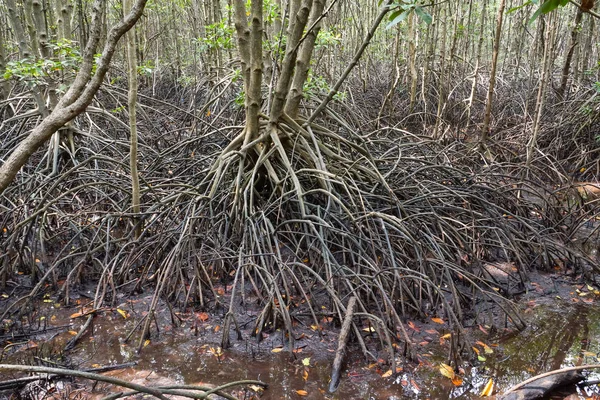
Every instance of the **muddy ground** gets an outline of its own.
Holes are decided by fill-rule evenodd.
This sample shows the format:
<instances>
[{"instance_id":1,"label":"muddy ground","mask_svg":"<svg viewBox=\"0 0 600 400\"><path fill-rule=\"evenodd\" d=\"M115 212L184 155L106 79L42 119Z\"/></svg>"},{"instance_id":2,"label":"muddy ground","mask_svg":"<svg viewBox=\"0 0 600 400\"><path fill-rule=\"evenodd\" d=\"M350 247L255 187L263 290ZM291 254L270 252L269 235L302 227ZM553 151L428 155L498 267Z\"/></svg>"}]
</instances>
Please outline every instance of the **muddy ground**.
<instances>
[{"instance_id":1,"label":"muddy ground","mask_svg":"<svg viewBox=\"0 0 600 400\"><path fill-rule=\"evenodd\" d=\"M134 362L136 365L107 373L113 376L149 386L173 384L218 384L245 379L262 380L270 386L267 390L237 389L230 392L240 398L285 399L415 399L478 398L490 380L494 383L494 393L500 393L527 378L543 372L567 366L596 363L600 349L600 287L584 283L580 277L558 267L554 274L533 274L524 292L514 298L528 327L518 332L508 319L497 329L481 324L466 325L467 342L471 348L465 351L462 365L453 380L441 373L441 365L448 362L451 333L446 320L435 315L419 320L407 319L405 326L413 346L413 360L397 357L397 371L392 371L379 337L367 321L361 322L361 333L372 357L364 357L359 346L354 341L349 349L339 389L334 395L327 392L339 330L339 322L324 311L316 325L304 312L302 305L290 300L290 307L298 309L294 323L296 337L294 348L289 350L283 329L273 328L263 333L261 342L252 336L259 309L256 299L249 296L237 310L242 339L238 340L232 328L230 349L221 349L224 308L177 310L163 302L152 326L150 339L141 341L139 325L152 299L152 291L132 296L120 294L114 308L91 309L94 288L83 288L70 295L71 305L67 307L55 296L48 294L20 319L19 327L1 336L3 350L1 362L65 367L83 369ZM105 384L91 385L88 381L54 381L50 388L41 384L2 392L1 397L44 398L51 393L57 398L99 398L118 389ZM583 388L571 387L552 398L585 399L600 393L596 385ZM26 292L24 287L10 287L1 292L0 310L4 310L16 297ZM92 325L71 351L64 348L90 316L94 315ZM223 304L229 304L229 287L217 286ZM0 373L0 381L8 381L20 374ZM397 339L397 349L402 350L403 342ZM592 373L589 379L594 380L599 376ZM4 320L6 327L13 321ZM143 348L136 352L139 343Z\"/></svg>"}]
</instances>

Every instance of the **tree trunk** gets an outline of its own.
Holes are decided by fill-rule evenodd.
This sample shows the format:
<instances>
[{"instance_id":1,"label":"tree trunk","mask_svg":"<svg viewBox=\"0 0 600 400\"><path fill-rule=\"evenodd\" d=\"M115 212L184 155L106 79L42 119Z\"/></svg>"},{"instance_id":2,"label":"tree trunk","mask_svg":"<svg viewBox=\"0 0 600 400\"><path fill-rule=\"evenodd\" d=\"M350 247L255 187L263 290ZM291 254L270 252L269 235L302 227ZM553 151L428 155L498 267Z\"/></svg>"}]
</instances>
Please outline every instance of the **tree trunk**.
<instances>
[{"instance_id":1,"label":"tree trunk","mask_svg":"<svg viewBox=\"0 0 600 400\"><path fill-rule=\"evenodd\" d=\"M528 168L531 164L539 133L545 104L545 93L552 67L552 57L550 57L553 51L554 35L555 31L554 28L556 17L556 13L550 16L552 21L550 26L546 30L546 36L544 39L544 50L542 62L542 73L540 77L536 102L536 109L534 113L534 122L533 133L527 145L526 165Z\"/></svg>"},{"instance_id":2,"label":"tree trunk","mask_svg":"<svg viewBox=\"0 0 600 400\"><path fill-rule=\"evenodd\" d=\"M138 90L137 69L136 46L135 29L131 29L126 34L126 47L128 70L129 85L128 96L128 105L130 136L130 171L132 183L132 211L135 215L133 221L136 226L135 233L136 240L141 234L141 227L138 215L140 211L140 188L138 172L138 139L136 121L136 111ZM125 15L131 11L132 4L132 0L123 0L123 6Z\"/></svg>"},{"instance_id":3,"label":"tree trunk","mask_svg":"<svg viewBox=\"0 0 600 400\"><path fill-rule=\"evenodd\" d=\"M483 4L479 24L479 36L477 45L476 56L476 60L474 69L473 74L473 80L468 101L467 108L467 129L471 122L471 115L474 99L476 92L478 80L481 57L484 39L484 32L486 9L487 4L488 0L483 0Z\"/></svg>"},{"instance_id":4,"label":"tree trunk","mask_svg":"<svg viewBox=\"0 0 600 400\"><path fill-rule=\"evenodd\" d=\"M20 58L30 59L32 56L32 51L29 44L21 21L18 15L17 8L15 0L6 0L6 2L9 20L11 26L16 40L17 40Z\"/></svg>"},{"instance_id":5,"label":"tree trunk","mask_svg":"<svg viewBox=\"0 0 600 400\"><path fill-rule=\"evenodd\" d=\"M582 8L577 8L574 24L571 31L570 41L566 56L564 62L562 70L561 78L561 82L560 86L558 90L558 95L563 99L567 86L572 58L578 42L578 36L581 26L580 26L583 14Z\"/></svg>"},{"instance_id":6,"label":"tree trunk","mask_svg":"<svg viewBox=\"0 0 600 400\"><path fill-rule=\"evenodd\" d=\"M324 10L326 1L324 0L315 0L310 15L308 25L310 29L306 34L299 50L296 62L295 71L290 91L285 107L285 111L291 118L297 118L299 113L299 107L300 103L303 98L303 88L308 76L310 64L314 50L316 39L321 28L321 22L322 14Z\"/></svg>"},{"instance_id":7,"label":"tree trunk","mask_svg":"<svg viewBox=\"0 0 600 400\"><path fill-rule=\"evenodd\" d=\"M0 28L0 76L3 76L6 70L6 63L7 63L5 51L4 31ZM0 102L7 99L10 93L10 83L5 79L0 85ZM2 119L2 115L0 112L0 119Z\"/></svg>"},{"instance_id":8,"label":"tree trunk","mask_svg":"<svg viewBox=\"0 0 600 400\"><path fill-rule=\"evenodd\" d=\"M290 16L289 30L291 33L287 40L286 46L286 50L282 64L280 74L274 94L274 98L272 103L269 117L271 123L278 123L283 113L286 101L289 94L297 58L301 38L308 21L308 19L312 6L313 0L302 0L301 2L297 0L299 4L296 15L292 14Z\"/></svg>"},{"instance_id":9,"label":"tree trunk","mask_svg":"<svg viewBox=\"0 0 600 400\"><path fill-rule=\"evenodd\" d=\"M492 61L488 91L486 102L486 106L481 137L481 143L484 144L489 138L489 132L494 90L496 78L496 74L501 37L503 19L505 4L506 0L501 0L498 9L496 24L496 28L493 48Z\"/></svg>"}]
</instances>

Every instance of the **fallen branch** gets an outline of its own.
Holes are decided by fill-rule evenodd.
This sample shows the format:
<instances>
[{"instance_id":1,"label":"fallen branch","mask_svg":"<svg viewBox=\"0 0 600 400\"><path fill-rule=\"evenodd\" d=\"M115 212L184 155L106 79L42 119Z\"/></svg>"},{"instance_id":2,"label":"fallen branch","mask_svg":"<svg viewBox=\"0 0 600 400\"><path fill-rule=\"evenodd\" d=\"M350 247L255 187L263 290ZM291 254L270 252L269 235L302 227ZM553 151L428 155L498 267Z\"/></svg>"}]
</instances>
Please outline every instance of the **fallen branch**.
<instances>
[{"instance_id":1,"label":"fallen branch","mask_svg":"<svg viewBox=\"0 0 600 400\"><path fill-rule=\"evenodd\" d=\"M0 364L0 371L17 371L39 373L46 373L58 375L71 376L103 382L127 388L139 393L146 393L154 396L162 400L169 400L164 394L173 394L186 397L198 399L206 399L211 394L225 395L219 391L233 386L242 385L257 385L265 388L269 386L265 383L260 381L248 380L238 381L220 385L215 388L200 386L194 386L192 390L200 390L204 393L195 393L182 390L184 386L178 387L173 386L165 387L148 387L119 379L94 373L69 369L22 365ZM226 398L231 399L236 399L227 395ZM117 394L117 398L123 394Z\"/></svg>"},{"instance_id":2,"label":"fallen branch","mask_svg":"<svg viewBox=\"0 0 600 400\"><path fill-rule=\"evenodd\" d=\"M68 351L74 348L77 343L85 333L91 325L92 322L94 317L95 313L90 314L86 322L80 329L78 333L70 340L69 340L65 346L64 351Z\"/></svg>"},{"instance_id":3,"label":"fallen branch","mask_svg":"<svg viewBox=\"0 0 600 400\"><path fill-rule=\"evenodd\" d=\"M338 341L338 346L333 364L329 392L332 393L336 391L339 384L341 367L345 355L347 343L352 325L352 321L357 298L353 296L348 302L346 313L340 333Z\"/></svg>"},{"instance_id":4,"label":"fallen branch","mask_svg":"<svg viewBox=\"0 0 600 400\"><path fill-rule=\"evenodd\" d=\"M56 374L50 374L52 375L40 376L33 376L14 379L4 381L0 381L0 391L11 390L19 388L29 383L34 382L40 380L50 380L60 375ZM137 365L137 362L122 363L124 364L109 365L96 368L87 369L83 370L84 372L99 373L107 372L131 367Z\"/></svg>"}]
</instances>

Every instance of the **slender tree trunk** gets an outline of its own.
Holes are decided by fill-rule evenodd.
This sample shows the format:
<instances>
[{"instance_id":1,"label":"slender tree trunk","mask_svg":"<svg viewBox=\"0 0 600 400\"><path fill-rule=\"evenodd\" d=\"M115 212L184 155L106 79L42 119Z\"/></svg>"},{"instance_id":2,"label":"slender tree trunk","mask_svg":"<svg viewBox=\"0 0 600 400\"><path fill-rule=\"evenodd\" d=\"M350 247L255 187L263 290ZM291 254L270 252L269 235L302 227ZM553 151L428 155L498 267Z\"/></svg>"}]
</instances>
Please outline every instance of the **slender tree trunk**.
<instances>
[{"instance_id":1,"label":"slender tree trunk","mask_svg":"<svg viewBox=\"0 0 600 400\"><path fill-rule=\"evenodd\" d=\"M527 145L526 166L529 167L532 161L534 152L539 134L545 103L545 94L553 64L551 55L553 51L554 37L555 32L554 27L556 20L556 13L550 15L551 23L546 32L546 36L544 42L544 51L542 61L542 73L540 77L536 102L536 108L534 114L534 122L533 133Z\"/></svg>"},{"instance_id":2,"label":"slender tree trunk","mask_svg":"<svg viewBox=\"0 0 600 400\"><path fill-rule=\"evenodd\" d=\"M589 28L582 55L581 68L579 69L583 71L583 73L579 75L581 80L585 76L585 72L590 68L590 58L592 57L594 37L595 31L595 18L589 18Z\"/></svg>"},{"instance_id":3,"label":"slender tree trunk","mask_svg":"<svg viewBox=\"0 0 600 400\"><path fill-rule=\"evenodd\" d=\"M433 135L433 139L436 140L439 138L439 131L442 119L443 110L446 103L446 66L447 62L446 57L446 46L447 24L448 14L447 16L447 9L443 18L442 16L442 31L441 40L440 57L438 81L438 100L437 105L436 120Z\"/></svg>"},{"instance_id":4,"label":"slender tree trunk","mask_svg":"<svg viewBox=\"0 0 600 400\"><path fill-rule=\"evenodd\" d=\"M558 95L563 99L567 86L572 58L578 42L578 36L581 26L580 26L583 14L582 8L577 8L574 24L571 30L570 42L564 62L561 75L561 82L560 86L558 90Z\"/></svg>"},{"instance_id":5,"label":"slender tree trunk","mask_svg":"<svg viewBox=\"0 0 600 400\"><path fill-rule=\"evenodd\" d=\"M285 107L285 111L291 118L297 118L299 113L299 107L300 103L303 98L303 87L308 77L310 66L310 62L313 54L317 36L321 28L321 24L320 20L326 4L326 0L315 0L309 18L308 27L311 28L306 34L304 40L300 46L296 62L295 71L290 91Z\"/></svg>"},{"instance_id":6,"label":"slender tree trunk","mask_svg":"<svg viewBox=\"0 0 600 400\"><path fill-rule=\"evenodd\" d=\"M484 28L485 24L486 8L488 0L483 0L482 10L480 15L479 34L476 53L476 60L474 69L473 74L473 80L467 106L467 129L471 122L471 116L474 99L476 92L479 75L479 71L482 51L484 39Z\"/></svg>"},{"instance_id":7,"label":"slender tree trunk","mask_svg":"<svg viewBox=\"0 0 600 400\"><path fill-rule=\"evenodd\" d=\"M409 52L409 64L411 81L410 88L410 93L409 114L413 113L416 101L417 90L418 80L418 75L416 65L416 34L414 13L411 13L409 17L408 26L409 31L408 36L409 44L408 42Z\"/></svg>"},{"instance_id":8,"label":"slender tree trunk","mask_svg":"<svg viewBox=\"0 0 600 400\"><path fill-rule=\"evenodd\" d=\"M0 77L4 75L6 68L7 62L5 50L5 45L4 30L0 29ZM6 80L0 83L0 102L7 99L10 93L10 83ZM2 114L0 114L0 121L2 118Z\"/></svg>"},{"instance_id":9,"label":"slender tree trunk","mask_svg":"<svg viewBox=\"0 0 600 400\"><path fill-rule=\"evenodd\" d=\"M233 0L235 26L238 39L238 46L240 57L241 68L244 86L245 102L246 122L250 120L249 101L251 68L250 40L250 31L247 20L244 0Z\"/></svg>"},{"instance_id":10,"label":"slender tree trunk","mask_svg":"<svg viewBox=\"0 0 600 400\"><path fill-rule=\"evenodd\" d=\"M247 139L253 139L257 137L259 132L259 118L262 102L262 79L263 73L262 69L263 63L262 40L263 36L263 0L252 0L251 7L251 18L250 41L249 53L250 55L250 82L247 94L248 109L246 125L247 129Z\"/></svg>"},{"instance_id":11,"label":"slender tree trunk","mask_svg":"<svg viewBox=\"0 0 600 400\"><path fill-rule=\"evenodd\" d=\"M486 102L486 106L481 137L481 143L484 144L489 138L490 121L493 102L493 97L496 78L496 74L501 37L503 19L505 4L506 0L501 0L498 9L496 24L496 28L493 48L492 61L488 91Z\"/></svg>"},{"instance_id":12,"label":"slender tree trunk","mask_svg":"<svg viewBox=\"0 0 600 400\"><path fill-rule=\"evenodd\" d=\"M31 59L33 54L26 35L21 21L18 14L17 7L15 0L6 0L6 2L9 20L11 26L16 40L17 40L20 58Z\"/></svg>"},{"instance_id":13,"label":"slender tree trunk","mask_svg":"<svg viewBox=\"0 0 600 400\"><path fill-rule=\"evenodd\" d=\"M38 40L38 31L36 31L36 25L37 25L34 21L34 17L33 2L30 0L24 0L23 4L24 10L25 23L29 37L31 50L35 58L38 58L40 55L40 44Z\"/></svg>"},{"instance_id":14,"label":"slender tree trunk","mask_svg":"<svg viewBox=\"0 0 600 400\"><path fill-rule=\"evenodd\" d=\"M283 113L285 104L288 96L297 59L299 45L311 11L313 0L296 1L299 3L296 14L290 14L289 30L290 34L287 39L286 50L282 64L280 74L274 94L274 98L272 103L269 117L271 123L278 123Z\"/></svg>"},{"instance_id":15,"label":"slender tree trunk","mask_svg":"<svg viewBox=\"0 0 600 400\"><path fill-rule=\"evenodd\" d=\"M136 113L138 89L136 47L136 40L135 29L131 29L126 34L126 48L128 68L129 87L128 94L128 105L130 136L130 169L132 184L132 212L136 215L133 220L136 226L135 233L136 239L141 235L141 227L138 215L140 211L140 186L138 172L138 140L136 120ZM124 13L127 14L131 11L132 4L132 0L123 0L123 7Z\"/></svg>"}]
</instances>

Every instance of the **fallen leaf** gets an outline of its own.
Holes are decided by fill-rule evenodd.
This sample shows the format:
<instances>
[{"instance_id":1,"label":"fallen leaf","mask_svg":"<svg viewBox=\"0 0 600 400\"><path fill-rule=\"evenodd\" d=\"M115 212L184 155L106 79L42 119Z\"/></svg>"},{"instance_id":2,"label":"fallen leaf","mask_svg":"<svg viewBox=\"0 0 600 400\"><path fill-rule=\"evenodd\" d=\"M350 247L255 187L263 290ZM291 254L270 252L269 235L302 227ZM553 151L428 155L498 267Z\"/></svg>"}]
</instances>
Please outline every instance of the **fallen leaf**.
<instances>
[{"instance_id":1,"label":"fallen leaf","mask_svg":"<svg viewBox=\"0 0 600 400\"><path fill-rule=\"evenodd\" d=\"M209 319L209 315L205 312L200 312L202 313L197 313L197 316L200 321L207 321Z\"/></svg>"},{"instance_id":2,"label":"fallen leaf","mask_svg":"<svg viewBox=\"0 0 600 400\"><path fill-rule=\"evenodd\" d=\"M126 311L125 311L121 309L117 309L117 312L125 319L127 319L128 316Z\"/></svg>"},{"instance_id":3,"label":"fallen leaf","mask_svg":"<svg viewBox=\"0 0 600 400\"><path fill-rule=\"evenodd\" d=\"M446 364L442 363L443 364L440 364L439 370L442 375L452 380L453 379L454 379L456 375L453 368L450 366Z\"/></svg>"},{"instance_id":4,"label":"fallen leaf","mask_svg":"<svg viewBox=\"0 0 600 400\"><path fill-rule=\"evenodd\" d=\"M381 375L383 379L384 378L387 378L391 376L393 372L392 371L391 369L387 371Z\"/></svg>"},{"instance_id":5,"label":"fallen leaf","mask_svg":"<svg viewBox=\"0 0 600 400\"><path fill-rule=\"evenodd\" d=\"M375 328L373 327L369 327L361 329L366 332L375 332Z\"/></svg>"},{"instance_id":6,"label":"fallen leaf","mask_svg":"<svg viewBox=\"0 0 600 400\"><path fill-rule=\"evenodd\" d=\"M415 390L420 391L420 388L416 383L414 379L410 379L410 383L411 383Z\"/></svg>"},{"instance_id":7,"label":"fallen leaf","mask_svg":"<svg viewBox=\"0 0 600 400\"><path fill-rule=\"evenodd\" d=\"M457 387L462 385L463 383L463 378L458 375L454 375L456 376L452 379L452 383Z\"/></svg>"},{"instance_id":8,"label":"fallen leaf","mask_svg":"<svg viewBox=\"0 0 600 400\"><path fill-rule=\"evenodd\" d=\"M258 393L262 393L264 390L264 388L260 386L256 385L249 385L248 387L252 390Z\"/></svg>"},{"instance_id":9,"label":"fallen leaf","mask_svg":"<svg viewBox=\"0 0 600 400\"><path fill-rule=\"evenodd\" d=\"M493 350L491 347L481 341L477 341L476 343L484 348L484 352L487 354L493 354L494 351Z\"/></svg>"},{"instance_id":10,"label":"fallen leaf","mask_svg":"<svg viewBox=\"0 0 600 400\"><path fill-rule=\"evenodd\" d=\"M310 367L310 357L307 357L303 359L302 362L303 365L308 367L309 365Z\"/></svg>"},{"instance_id":11,"label":"fallen leaf","mask_svg":"<svg viewBox=\"0 0 600 400\"><path fill-rule=\"evenodd\" d=\"M447 339L451 338L451 333L448 333L442 336L441 335L441 339Z\"/></svg>"},{"instance_id":12,"label":"fallen leaf","mask_svg":"<svg viewBox=\"0 0 600 400\"><path fill-rule=\"evenodd\" d=\"M491 377L481 393L480 396L483 397L491 396L493 392L494 384L493 380Z\"/></svg>"},{"instance_id":13,"label":"fallen leaf","mask_svg":"<svg viewBox=\"0 0 600 400\"><path fill-rule=\"evenodd\" d=\"M309 380L308 379L309 374L307 370L305 369L303 372L303 380L305 381Z\"/></svg>"},{"instance_id":14,"label":"fallen leaf","mask_svg":"<svg viewBox=\"0 0 600 400\"><path fill-rule=\"evenodd\" d=\"M438 317L434 317L430 319L432 320L432 321L439 324L445 324L444 320Z\"/></svg>"},{"instance_id":15,"label":"fallen leaf","mask_svg":"<svg viewBox=\"0 0 600 400\"><path fill-rule=\"evenodd\" d=\"M308 392L304 390L296 390L296 393L300 396L307 396L308 394Z\"/></svg>"},{"instance_id":16,"label":"fallen leaf","mask_svg":"<svg viewBox=\"0 0 600 400\"><path fill-rule=\"evenodd\" d=\"M418 332L420 331L412 321L408 321L408 326L415 331Z\"/></svg>"},{"instance_id":17,"label":"fallen leaf","mask_svg":"<svg viewBox=\"0 0 600 400\"><path fill-rule=\"evenodd\" d=\"M149 345L151 341L148 339L144 342L143 347L145 347Z\"/></svg>"},{"instance_id":18,"label":"fallen leaf","mask_svg":"<svg viewBox=\"0 0 600 400\"><path fill-rule=\"evenodd\" d=\"M282 351L283 349L283 347L280 347L272 349L272 353L278 353Z\"/></svg>"}]
</instances>

